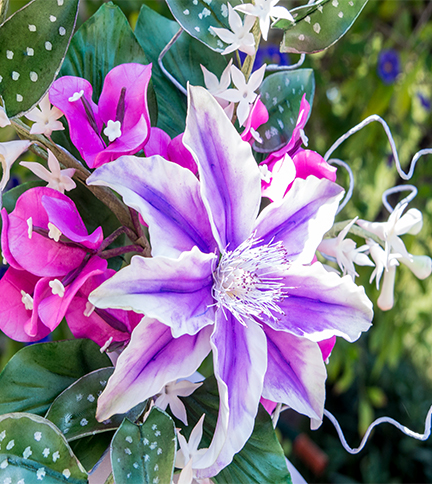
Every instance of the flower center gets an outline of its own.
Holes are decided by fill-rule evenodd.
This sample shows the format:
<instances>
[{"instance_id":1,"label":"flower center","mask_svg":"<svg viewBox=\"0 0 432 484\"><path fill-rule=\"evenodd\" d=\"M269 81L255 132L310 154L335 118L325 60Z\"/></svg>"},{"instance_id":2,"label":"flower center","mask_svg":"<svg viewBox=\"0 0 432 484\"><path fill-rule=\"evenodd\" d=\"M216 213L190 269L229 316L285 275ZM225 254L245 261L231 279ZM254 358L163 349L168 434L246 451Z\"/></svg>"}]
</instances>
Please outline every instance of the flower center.
<instances>
[{"instance_id":1,"label":"flower center","mask_svg":"<svg viewBox=\"0 0 432 484\"><path fill-rule=\"evenodd\" d=\"M283 274L289 266L286 251L281 242L265 244L260 245L261 241L255 240L252 236L233 251L224 253L214 274L213 295L219 308L229 310L246 327L247 320L264 315L272 319L276 319L275 313L284 314L278 304L285 296L283 290L284 285Z\"/></svg>"}]
</instances>

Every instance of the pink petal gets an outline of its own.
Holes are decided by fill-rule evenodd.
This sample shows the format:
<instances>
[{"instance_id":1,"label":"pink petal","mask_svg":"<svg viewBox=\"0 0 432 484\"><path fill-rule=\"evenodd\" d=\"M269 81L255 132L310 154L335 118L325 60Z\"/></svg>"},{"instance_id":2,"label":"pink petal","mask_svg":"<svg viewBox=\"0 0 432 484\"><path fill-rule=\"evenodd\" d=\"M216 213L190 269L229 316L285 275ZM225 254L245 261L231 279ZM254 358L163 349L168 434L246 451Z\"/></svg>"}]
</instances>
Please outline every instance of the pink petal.
<instances>
[{"instance_id":1,"label":"pink petal","mask_svg":"<svg viewBox=\"0 0 432 484\"><path fill-rule=\"evenodd\" d=\"M188 169L193 173L196 174L198 170L197 165L189 150L187 150L183 144L183 133L173 139L168 146L167 155L169 160L176 163L181 166Z\"/></svg>"},{"instance_id":2,"label":"pink petal","mask_svg":"<svg viewBox=\"0 0 432 484\"><path fill-rule=\"evenodd\" d=\"M145 153L147 158L154 155L159 155L168 160L167 148L171 140L170 136L161 129L153 126L150 130L150 135L148 140L145 146Z\"/></svg>"}]
</instances>

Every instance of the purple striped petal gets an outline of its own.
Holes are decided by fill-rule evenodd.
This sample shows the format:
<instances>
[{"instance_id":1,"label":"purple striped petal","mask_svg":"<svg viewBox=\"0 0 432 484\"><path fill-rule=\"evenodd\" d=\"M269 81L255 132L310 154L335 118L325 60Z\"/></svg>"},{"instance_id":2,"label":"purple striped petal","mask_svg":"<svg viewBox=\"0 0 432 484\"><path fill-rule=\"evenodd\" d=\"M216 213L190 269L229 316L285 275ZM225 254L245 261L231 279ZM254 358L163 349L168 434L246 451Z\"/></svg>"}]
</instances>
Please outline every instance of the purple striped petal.
<instances>
[{"instance_id":1,"label":"purple striped petal","mask_svg":"<svg viewBox=\"0 0 432 484\"><path fill-rule=\"evenodd\" d=\"M179 259L172 259L163 257L147 258L136 256L132 258L131 264L120 271L90 294L89 300L97 307L104 308L130 309L154 318L171 327L175 338L185 334L195 334L205 326L213 324L215 310L212 292L213 279L212 275L217 257L213 254L203 254L195 247L189 252L184 252Z\"/></svg>"},{"instance_id":2,"label":"purple striped petal","mask_svg":"<svg viewBox=\"0 0 432 484\"><path fill-rule=\"evenodd\" d=\"M253 157L250 145L246 142L242 141L240 136L215 99L204 89L200 87L190 87L189 94L189 103L185 134L183 138L184 145L190 150L198 165L201 184L201 193L208 212L214 235L222 251L229 245L229 250L233 250L251 234L252 228L259 209L261 198L261 179L259 169Z\"/></svg>"},{"instance_id":3,"label":"purple striped petal","mask_svg":"<svg viewBox=\"0 0 432 484\"><path fill-rule=\"evenodd\" d=\"M263 243L268 243L272 241L282 241L288 253L288 259L302 263L310 263L314 257L315 252L325 233L332 227L339 202L343 194L343 188L325 179L320 180L313 176L309 176L306 180L296 179L293 184L291 189L281 201L273 202L262 211L256 222L256 238L263 238Z\"/></svg>"},{"instance_id":4,"label":"purple striped petal","mask_svg":"<svg viewBox=\"0 0 432 484\"><path fill-rule=\"evenodd\" d=\"M153 256L160 255L170 257L178 257L181 252L191 250L193 246L197 246L202 252L213 252L216 246L211 230L207 214L199 192L199 183L195 176L188 170L157 156L142 158L127 156L99 168L90 176L87 183L91 185L101 185L108 186L118 192L123 198L125 203L139 212L149 227L150 236L153 248Z\"/></svg>"},{"instance_id":5,"label":"purple striped petal","mask_svg":"<svg viewBox=\"0 0 432 484\"><path fill-rule=\"evenodd\" d=\"M205 328L193 336L185 335L176 339L172 337L170 328L153 319L146 317L133 331L130 343L120 356L117 362L115 372L109 380L106 388L98 400L97 419L102 421L114 414L126 412L139 403L160 392L165 385L180 378L186 378L195 372L210 351L210 342L211 328Z\"/></svg>"},{"instance_id":6,"label":"purple striped petal","mask_svg":"<svg viewBox=\"0 0 432 484\"><path fill-rule=\"evenodd\" d=\"M265 334L259 325L250 320L247 327L243 326L231 313L218 310L215 330L211 339L215 375L218 381L220 400L218 420L212 442L207 453L193 465L197 470L197 478L215 475L232 461L234 455L241 450L252 433L262 391L264 378L267 368L267 347ZM216 462L212 463L217 456Z\"/></svg>"},{"instance_id":7,"label":"purple striped petal","mask_svg":"<svg viewBox=\"0 0 432 484\"><path fill-rule=\"evenodd\" d=\"M277 332L264 325L264 330L267 336L268 358L268 368L264 380L263 397L270 400L283 403L296 411L313 419L322 419L325 397L325 389L326 371L321 352L317 343L293 335L289 333Z\"/></svg>"},{"instance_id":8,"label":"purple striped petal","mask_svg":"<svg viewBox=\"0 0 432 484\"><path fill-rule=\"evenodd\" d=\"M363 288L356 285L349 276L341 277L334 273L327 272L320 263L317 262L310 266L303 266L299 264L294 264L288 269L287 274L284 278L286 297L278 304L285 315L276 314L277 320L266 319L266 323L277 331L286 331L299 336L304 336L312 341L319 341L335 336L340 336L351 342L357 340L362 332L368 330L371 325L373 314L372 303L367 297Z\"/></svg>"}]
</instances>

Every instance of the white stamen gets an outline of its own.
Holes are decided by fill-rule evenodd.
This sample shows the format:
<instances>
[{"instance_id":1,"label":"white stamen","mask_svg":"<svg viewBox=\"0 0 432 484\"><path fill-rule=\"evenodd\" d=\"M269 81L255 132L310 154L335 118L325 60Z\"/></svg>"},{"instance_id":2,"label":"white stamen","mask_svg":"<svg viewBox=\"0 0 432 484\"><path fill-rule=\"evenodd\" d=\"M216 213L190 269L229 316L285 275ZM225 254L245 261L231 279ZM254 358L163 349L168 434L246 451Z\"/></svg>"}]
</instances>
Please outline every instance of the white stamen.
<instances>
[{"instance_id":1,"label":"white stamen","mask_svg":"<svg viewBox=\"0 0 432 484\"><path fill-rule=\"evenodd\" d=\"M222 255L219 265L214 274L213 295L217 302L218 307L227 309L245 326L248 319L264 315L274 320L278 318L273 313L284 314L277 303L284 299L282 275L289 266L286 250L281 242L258 245L262 241L254 239L253 235L231 252L227 252Z\"/></svg>"},{"instance_id":2,"label":"white stamen","mask_svg":"<svg viewBox=\"0 0 432 484\"><path fill-rule=\"evenodd\" d=\"M53 295L57 295L62 298L63 297L65 292L65 288L62 283L58 279L54 279L54 280L49 282L49 286L51 287L52 293Z\"/></svg>"},{"instance_id":3,"label":"white stamen","mask_svg":"<svg viewBox=\"0 0 432 484\"><path fill-rule=\"evenodd\" d=\"M106 342L103 346L103 347L100 348L100 352L103 353L107 350L111 343L113 339L112 335Z\"/></svg>"},{"instance_id":4,"label":"white stamen","mask_svg":"<svg viewBox=\"0 0 432 484\"><path fill-rule=\"evenodd\" d=\"M33 298L27 293L23 290L21 290L22 299L22 303L24 304L26 310L33 310Z\"/></svg>"},{"instance_id":5,"label":"white stamen","mask_svg":"<svg viewBox=\"0 0 432 484\"><path fill-rule=\"evenodd\" d=\"M120 137L122 135L121 128L121 122L119 121L115 121L109 120L106 127L103 132L109 139L110 142L112 142L116 139Z\"/></svg>"},{"instance_id":6,"label":"white stamen","mask_svg":"<svg viewBox=\"0 0 432 484\"><path fill-rule=\"evenodd\" d=\"M32 217L30 217L27 219L28 231L28 238L30 239L32 238L33 226L32 221Z\"/></svg>"},{"instance_id":7,"label":"white stamen","mask_svg":"<svg viewBox=\"0 0 432 484\"><path fill-rule=\"evenodd\" d=\"M48 223L49 232L48 235L49 238L54 240L55 242L59 242L60 237L62 234L60 230L51 223Z\"/></svg>"},{"instance_id":8,"label":"white stamen","mask_svg":"<svg viewBox=\"0 0 432 484\"><path fill-rule=\"evenodd\" d=\"M270 183L270 182L273 177L272 172L269 170L267 165L265 164L259 166L261 178L265 183Z\"/></svg>"},{"instance_id":9,"label":"white stamen","mask_svg":"<svg viewBox=\"0 0 432 484\"><path fill-rule=\"evenodd\" d=\"M76 92L70 97L68 99L69 102L74 102L80 99L84 94L84 90L80 90L79 92Z\"/></svg>"},{"instance_id":10,"label":"white stamen","mask_svg":"<svg viewBox=\"0 0 432 484\"><path fill-rule=\"evenodd\" d=\"M303 129L300 129L300 136L305 147L306 146L307 148L308 144L308 140L309 142L307 135L306 137L305 133Z\"/></svg>"},{"instance_id":11,"label":"white stamen","mask_svg":"<svg viewBox=\"0 0 432 484\"><path fill-rule=\"evenodd\" d=\"M84 313L83 313L85 317L89 317L93 312L95 310L95 306L89 301L86 302L86 307Z\"/></svg>"}]
</instances>

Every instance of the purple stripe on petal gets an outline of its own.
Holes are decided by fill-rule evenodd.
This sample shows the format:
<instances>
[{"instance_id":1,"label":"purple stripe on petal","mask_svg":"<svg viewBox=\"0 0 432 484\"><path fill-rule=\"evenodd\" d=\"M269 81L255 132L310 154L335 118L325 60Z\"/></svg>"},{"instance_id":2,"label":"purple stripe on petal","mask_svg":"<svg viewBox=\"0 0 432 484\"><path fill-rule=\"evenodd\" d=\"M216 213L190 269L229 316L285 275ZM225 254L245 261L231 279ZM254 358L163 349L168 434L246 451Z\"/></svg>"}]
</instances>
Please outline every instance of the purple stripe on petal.
<instances>
[{"instance_id":1,"label":"purple stripe on petal","mask_svg":"<svg viewBox=\"0 0 432 484\"><path fill-rule=\"evenodd\" d=\"M311 263L316 250L324 235L332 227L338 205L344 190L339 186L327 180L320 180L313 176L309 176L306 180L296 179L287 195L280 201L268 205L261 213L256 222L256 238L262 238L264 243L272 241L282 241L287 250L289 259L302 263Z\"/></svg>"},{"instance_id":2,"label":"purple stripe on petal","mask_svg":"<svg viewBox=\"0 0 432 484\"><path fill-rule=\"evenodd\" d=\"M176 339L172 337L170 328L153 319L146 317L133 331L130 343L120 356L117 362L116 368L105 389L98 400L97 418L101 421L107 419L113 414L126 412L134 406L161 391L164 385L180 378L186 378L194 373L210 351L210 340L211 328L205 328L193 336L185 335Z\"/></svg>"},{"instance_id":3,"label":"purple stripe on petal","mask_svg":"<svg viewBox=\"0 0 432 484\"><path fill-rule=\"evenodd\" d=\"M184 334L194 334L206 326L214 323L214 301L212 296L213 272L216 259L215 254L203 254L195 247L192 251L183 253L179 259L171 259L163 257L147 258L136 256L132 258L130 265L124 268L90 294L89 300L97 307L104 308L130 309L154 318L171 327L175 338Z\"/></svg>"},{"instance_id":4,"label":"purple stripe on petal","mask_svg":"<svg viewBox=\"0 0 432 484\"><path fill-rule=\"evenodd\" d=\"M264 325L264 330L267 336L268 354L268 368L264 380L263 397L273 401L284 403L298 412L315 419L322 419L325 397L325 390L326 370L318 344L291 334L282 332L277 332Z\"/></svg>"},{"instance_id":5,"label":"purple stripe on petal","mask_svg":"<svg viewBox=\"0 0 432 484\"><path fill-rule=\"evenodd\" d=\"M220 406L218 420L214 436L208 452L194 464L194 468L203 470L197 472L197 477L213 476L232 461L234 454L240 451L252 433L262 391L264 378L267 368L267 347L265 334L260 326L252 320L248 321L248 327L244 326L237 321L231 313L218 310L216 327L211 339L214 361L214 370L218 383L220 398ZM217 456L216 462L212 465L212 461Z\"/></svg>"},{"instance_id":6,"label":"purple stripe on petal","mask_svg":"<svg viewBox=\"0 0 432 484\"><path fill-rule=\"evenodd\" d=\"M351 342L357 340L362 332L368 330L371 325L373 315L372 304L365 294L364 288L356 285L349 276L341 277L334 273L327 272L320 263L317 262L310 266L303 266L299 264L293 264L288 270L284 280L287 296L279 305L283 312L284 316L276 315L278 320L265 319L267 324L277 331L286 331L299 336L304 336L313 341L319 341L335 336L341 336Z\"/></svg>"},{"instance_id":7,"label":"purple stripe on petal","mask_svg":"<svg viewBox=\"0 0 432 484\"><path fill-rule=\"evenodd\" d=\"M214 235L222 251L229 245L229 250L233 250L250 235L260 205L261 195L260 189L261 179L258 167L253 157L250 145L246 142L242 141L240 136L215 99L204 89L200 87L190 87L188 113L186 121L186 128L183 139L185 146L190 150L198 165L203 199L208 211Z\"/></svg>"},{"instance_id":8,"label":"purple stripe on petal","mask_svg":"<svg viewBox=\"0 0 432 484\"><path fill-rule=\"evenodd\" d=\"M193 246L197 246L202 252L213 252L216 246L205 209L199 191L199 183L195 176L188 170L181 167L158 156L153 156L149 158L141 158L126 156L99 168L88 178L88 184L109 186L121 195L127 205L137 210L148 225L153 248L153 256L160 255L171 257L178 257L181 252L191 250Z\"/></svg>"}]
</instances>

